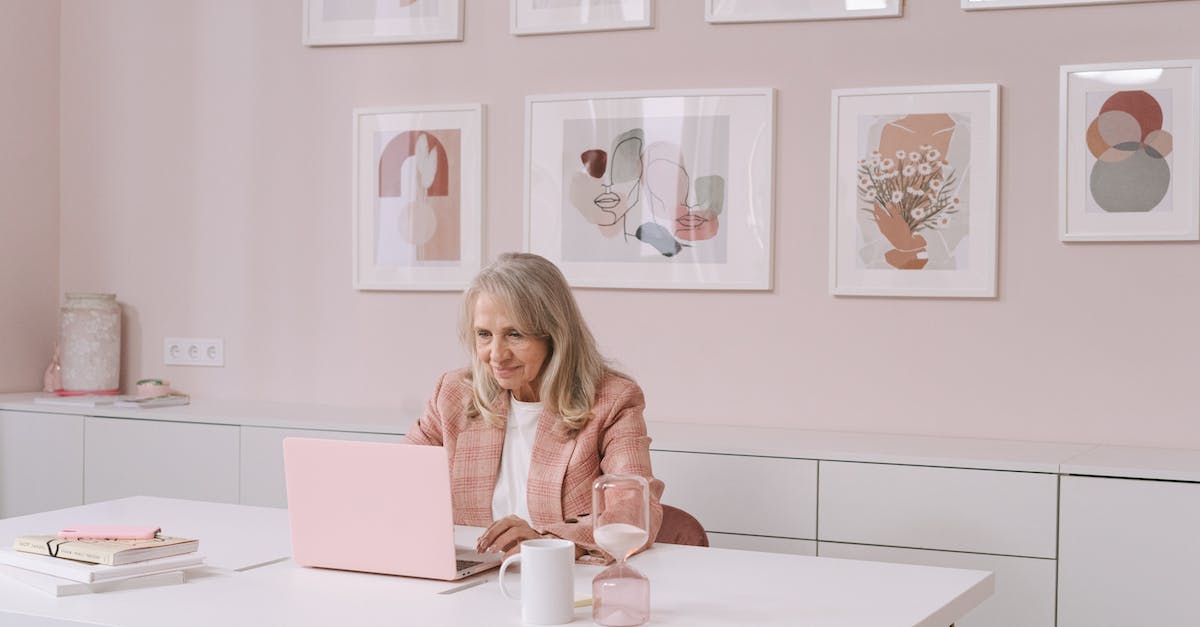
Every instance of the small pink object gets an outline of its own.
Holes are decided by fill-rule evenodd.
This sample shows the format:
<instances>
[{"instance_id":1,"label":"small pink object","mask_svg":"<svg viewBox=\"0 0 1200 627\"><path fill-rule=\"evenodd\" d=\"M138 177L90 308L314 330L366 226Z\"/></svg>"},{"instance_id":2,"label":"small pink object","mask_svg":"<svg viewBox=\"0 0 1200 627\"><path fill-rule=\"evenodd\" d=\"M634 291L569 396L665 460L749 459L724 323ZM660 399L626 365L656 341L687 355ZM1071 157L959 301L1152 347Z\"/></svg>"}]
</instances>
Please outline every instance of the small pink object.
<instances>
[{"instance_id":1,"label":"small pink object","mask_svg":"<svg viewBox=\"0 0 1200 627\"><path fill-rule=\"evenodd\" d=\"M43 381L44 385L43 392L59 392L62 388L62 377L60 357L60 348L56 345L52 359L45 371Z\"/></svg>"},{"instance_id":2,"label":"small pink object","mask_svg":"<svg viewBox=\"0 0 1200 627\"><path fill-rule=\"evenodd\" d=\"M137 398L152 398L169 395L173 393L171 386L169 381L157 379L144 379L138 381L136 385Z\"/></svg>"},{"instance_id":3,"label":"small pink object","mask_svg":"<svg viewBox=\"0 0 1200 627\"><path fill-rule=\"evenodd\" d=\"M61 539L73 540L84 539L152 539L161 531L160 527L141 525L84 525L65 528L58 532L57 537Z\"/></svg>"}]
</instances>

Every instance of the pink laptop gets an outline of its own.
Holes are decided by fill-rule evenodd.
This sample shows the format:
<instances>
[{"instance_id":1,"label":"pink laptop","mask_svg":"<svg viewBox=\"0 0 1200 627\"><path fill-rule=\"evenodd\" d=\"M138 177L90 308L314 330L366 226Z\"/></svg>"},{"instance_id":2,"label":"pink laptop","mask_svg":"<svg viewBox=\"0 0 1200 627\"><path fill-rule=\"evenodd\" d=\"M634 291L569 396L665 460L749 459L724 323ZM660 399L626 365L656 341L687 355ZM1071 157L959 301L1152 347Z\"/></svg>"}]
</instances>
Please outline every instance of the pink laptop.
<instances>
[{"instance_id":1,"label":"pink laptop","mask_svg":"<svg viewBox=\"0 0 1200 627\"><path fill-rule=\"evenodd\" d=\"M293 559L303 566L319 567L449 580L461 578L499 565L502 554L480 554L464 546L456 547L447 456L442 447L387 443L301 438L284 438L283 446Z\"/></svg>"}]
</instances>

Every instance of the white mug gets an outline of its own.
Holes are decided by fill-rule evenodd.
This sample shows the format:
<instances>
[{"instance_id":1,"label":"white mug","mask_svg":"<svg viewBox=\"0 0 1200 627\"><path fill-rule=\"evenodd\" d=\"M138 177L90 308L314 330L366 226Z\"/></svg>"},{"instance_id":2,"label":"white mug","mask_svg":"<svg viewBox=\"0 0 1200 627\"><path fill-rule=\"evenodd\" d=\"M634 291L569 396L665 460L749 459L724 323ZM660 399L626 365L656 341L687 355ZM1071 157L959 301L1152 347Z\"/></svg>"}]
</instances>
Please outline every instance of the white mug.
<instances>
[{"instance_id":1,"label":"white mug","mask_svg":"<svg viewBox=\"0 0 1200 627\"><path fill-rule=\"evenodd\" d=\"M521 601L523 622L538 625L557 625L571 622L574 617L574 582L573 569L575 557L575 545L571 541L559 539L536 539L522 542L520 552L505 559L500 568L500 588L505 597ZM520 582L520 596L511 595L505 585L504 574L509 566L517 562L521 563Z\"/></svg>"}]
</instances>

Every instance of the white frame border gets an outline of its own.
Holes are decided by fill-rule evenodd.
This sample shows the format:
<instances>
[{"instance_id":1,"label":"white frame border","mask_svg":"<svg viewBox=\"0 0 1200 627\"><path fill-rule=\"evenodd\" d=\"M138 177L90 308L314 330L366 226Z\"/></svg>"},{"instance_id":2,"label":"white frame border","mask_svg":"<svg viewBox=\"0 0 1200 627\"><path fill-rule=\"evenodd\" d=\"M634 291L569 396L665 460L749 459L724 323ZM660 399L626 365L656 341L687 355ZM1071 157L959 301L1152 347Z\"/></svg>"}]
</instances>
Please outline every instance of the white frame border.
<instances>
[{"instance_id":1,"label":"white frame border","mask_svg":"<svg viewBox=\"0 0 1200 627\"><path fill-rule=\"evenodd\" d=\"M775 9L781 12L779 15L767 16L748 14L735 14L731 16L723 16L718 14L720 0L705 0L705 20L710 23L717 24L774 22L787 21L811 21L900 17L903 13L904 0L886 0L895 5L879 9L868 9L853 11L846 9L831 9L829 13L807 16L797 13L807 9L800 9L794 14L788 14L782 9ZM794 0L774 0L784 5Z\"/></svg>"},{"instance_id":2,"label":"white frame border","mask_svg":"<svg viewBox=\"0 0 1200 627\"><path fill-rule=\"evenodd\" d=\"M868 88L834 89L831 96L830 155L829 288L831 295L972 298L993 298L997 297L999 218L999 97L1000 85L996 83L963 84ZM990 265L986 284L978 287L955 288L902 286L843 286L838 283L838 234L839 130L839 99L844 97L871 96L922 95L973 92L987 94L992 114L986 125L979 126L987 135L991 148L991 166L985 174L990 173L990 190L978 191L981 197L992 204L991 238L982 241L991 249L972 253L972 259L987 260Z\"/></svg>"},{"instance_id":3,"label":"white frame border","mask_svg":"<svg viewBox=\"0 0 1200 627\"><path fill-rule=\"evenodd\" d=\"M510 0L510 33L519 36L547 34L557 34L602 31L644 29L654 28L654 0L621 0L622 3L640 3L645 19L639 20L604 21L575 23L567 22L544 24L530 24L523 14L533 9L526 6L531 0Z\"/></svg>"},{"instance_id":4,"label":"white frame border","mask_svg":"<svg viewBox=\"0 0 1200 627\"><path fill-rule=\"evenodd\" d=\"M1171 1L1173 0L961 0L961 8L968 11L1002 9L1037 8L1071 6L1076 6L1141 3Z\"/></svg>"},{"instance_id":5,"label":"white frame border","mask_svg":"<svg viewBox=\"0 0 1200 627\"><path fill-rule=\"evenodd\" d=\"M1060 66L1059 105L1059 155L1058 172L1059 238L1061 242L1108 241L1189 241L1200 240L1200 59L1070 65ZM1191 69L1192 108L1187 113L1193 125L1191 136L1193 168L1188 187L1193 204L1190 229L1185 233L1069 233L1068 154L1068 92L1070 75L1079 72L1101 72L1158 68Z\"/></svg>"},{"instance_id":6,"label":"white frame border","mask_svg":"<svg viewBox=\"0 0 1200 627\"><path fill-rule=\"evenodd\" d=\"M750 208L761 228L765 221L765 235L761 240L763 249L762 268L756 268L754 278L742 280L711 281L699 279L683 282L669 279L651 279L636 281L624 279L596 279L573 277L569 262L564 263L555 256L550 257L563 271L572 287L621 289L728 291L768 291L773 289L775 221L775 158L776 88L718 88L705 89L622 92L600 92L532 95L526 97L525 116L525 149L523 173L524 204L524 222L522 250L537 253L532 248L532 177L534 123L532 110L536 104L593 100L747 96L764 98L765 107L763 123L769 128L755 140L758 147L750 154L764 163L754 165L756 170L765 169L765 180L755 189L756 206Z\"/></svg>"},{"instance_id":7,"label":"white frame border","mask_svg":"<svg viewBox=\"0 0 1200 627\"><path fill-rule=\"evenodd\" d=\"M352 177L352 242L351 259L354 290L362 291L458 291L465 288L482 267L483 198L486 175L483 155L486 149L486 118L484 104L459 104L455 105L428 105L355 108L352 114ZM453 268L417 267L397 269L396 274L404 275L391 280L367 277L362 265L360 246L363 242L360 230L366 226L362 224L360 203L365 202L361 168L360 122L365 117L395 114L408 115L424 113L441 114L462 114L467 124L461 124L463 146L472 140L469 136L473 131L477 136L476 154L472 157L465 149L460 169L462 187L460 217L460 263Z\"/></svg>"},{"instance_id":8,"label":"white frame border","mask_svg":"<svg viewBox=\"0 0 1200 627\"><path fill-rule=\"evenodd\" d=\"M323 5L324 0L304 0L302 21L302 41L305 46L313 47L324 46L362 45L463 41L463 26L464 0L437 0L446 8L452 10L453 16L439 20L443 29L430 34L420 33L378 35L354 31L348 27L345 32L318 33L318 22L314 22L314 15L318 8Z\"/></svg>"}]
</instances>

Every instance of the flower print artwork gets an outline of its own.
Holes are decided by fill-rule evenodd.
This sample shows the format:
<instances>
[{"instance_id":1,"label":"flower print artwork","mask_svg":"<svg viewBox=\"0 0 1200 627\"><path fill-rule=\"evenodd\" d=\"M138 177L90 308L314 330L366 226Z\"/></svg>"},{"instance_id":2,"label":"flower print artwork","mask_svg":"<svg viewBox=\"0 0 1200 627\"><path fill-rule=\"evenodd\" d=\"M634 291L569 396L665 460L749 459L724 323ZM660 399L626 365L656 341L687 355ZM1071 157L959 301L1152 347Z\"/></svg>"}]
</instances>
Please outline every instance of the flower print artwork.
<instances>
[{"instance_id":1,"label":"flower print artwork","mask_svg":"<svg viewBox=\"0 0 1200 627\"><path fill-rule=\"evenodd\" d=\"M564 214L564 221L574 226L563 252L565 259L621 261L646 259L724 261L725 239L721 222L726 202L725 153L714 153L703 149L728 145L727 124L720 119L652 119L610 123L611 134L595 128L590 121L567 120L564 154Z\"/></svg>"},{"instance_id":2,"label":"flower print artwork","mask_svg":"<svg viewBox=\"0 0 1200 627\"><path fill-rule=\"evenodd\" d=\"M860 210L860 262L863 267L910 270L963 268L966 261L967 219L962 180L969 160L969 120L968 116L937 113L900 116L864 116L860 123L870 151L857 161L857 192Z\"/></svg>"},{"instance_id":3,"label":"flower print artwork","mask_svg":"<svg viewBox=\"0 0 1200 627\"><path fill-rule=\"evenodd\" d=\"M1000 87L994 83L833 90L834 130L831 155L835 169L831 197L830 292L834 295L990 298L996 296L998 99Z\"/></svg>"}]
</instances>

